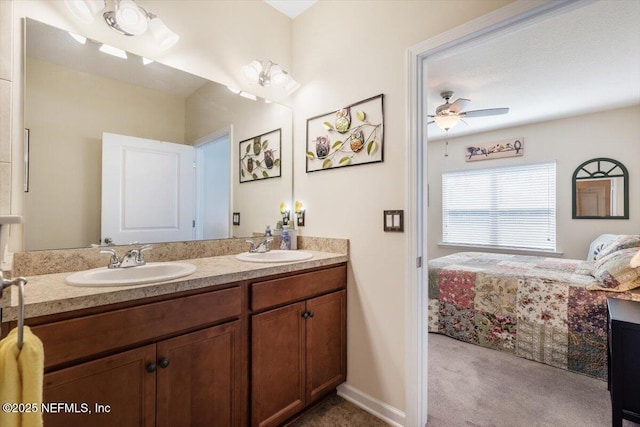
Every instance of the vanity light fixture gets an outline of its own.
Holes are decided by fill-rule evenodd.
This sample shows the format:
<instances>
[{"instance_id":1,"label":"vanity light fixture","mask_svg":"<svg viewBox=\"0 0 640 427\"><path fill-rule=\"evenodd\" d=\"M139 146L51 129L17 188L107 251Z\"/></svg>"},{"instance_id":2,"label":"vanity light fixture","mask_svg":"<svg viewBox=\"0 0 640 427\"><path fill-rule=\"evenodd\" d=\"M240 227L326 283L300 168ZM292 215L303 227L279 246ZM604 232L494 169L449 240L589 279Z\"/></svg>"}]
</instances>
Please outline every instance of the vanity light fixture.
<instances>
[{"instance_id":1,"label":"vanity light fixture","mask_svg":"<svg viewBox=\"0 0 640 427\"><path fill-rule=\"evenodd\" d=\"M242 68L244 76L252 83L258 84L264 87L268 87L272 85L284 88L289 95L301 85L292 78L290 74L279 65L270 61L253 60L252 62Z\"/></svg>"},{"instance_id":2,"label":"vanity light fixture","mask_svg":"<svg viewBox=\"0 0 640 427\"><path fill-rule=\"evenodd\" d=\"M85 23L89 23L93 22L98 13L106 7L105 0L64 0L67 7L75 17Z\"/></svg>"},{"instance_id":3,"label":"vanity light fixture","mask_svg":"<svg viewBox=\"0 0 640 427\"><path fill-rule=\"evenodd\" d=\"M156 42L159 49L164 50L172 46L179 40L179 36L171 31L160 18L137 5L134 0L114 0L114 10L110 10L104 11L103 16L104 20L109 27L120 34L128 36L132 36L144 34L148 30ZM65 4L76 18L86 23L92 23L96 15L101 12L107 7L105 0L65 0Z\"/></svg>"}]
</instances>

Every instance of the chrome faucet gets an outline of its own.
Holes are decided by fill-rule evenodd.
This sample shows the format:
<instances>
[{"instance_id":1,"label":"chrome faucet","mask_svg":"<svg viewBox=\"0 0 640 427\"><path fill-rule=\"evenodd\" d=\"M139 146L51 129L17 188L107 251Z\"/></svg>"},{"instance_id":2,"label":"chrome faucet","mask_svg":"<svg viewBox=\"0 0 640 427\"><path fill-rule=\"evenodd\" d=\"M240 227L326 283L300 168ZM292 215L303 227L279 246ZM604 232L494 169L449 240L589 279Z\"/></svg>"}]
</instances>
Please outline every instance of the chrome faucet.
<instances>
[{"instance_id":1,"label":"chrome faucet","mask_svg":"<svg viewBox=\"0 0 640 427\"><path fill-rule=\"evenodd\" d=\"M143 256L143 252L147 251L152 249L152 245L145 245L137 249L131 249L125 253L120 261L115 250L110 248L105 248L100 250L100 253L104 253L111 254L111 258L109 264L106 266L110 269L117 268L126 268L145 265L146 262Z\"/></svg>"},{"instance_id":2,"label":"chrome faucet","mask_svg":"<svg viewBox=\"0 0 640 427\"><path fill-rule=\"evenodd\" d=\"M246 240L247 243L250 243L250 246L249 253L262 253L269 252L270 250L270 245L273 240L272 238L267 238L261 242L256 246L253 240Z\"/></svg>"}]
</instances>

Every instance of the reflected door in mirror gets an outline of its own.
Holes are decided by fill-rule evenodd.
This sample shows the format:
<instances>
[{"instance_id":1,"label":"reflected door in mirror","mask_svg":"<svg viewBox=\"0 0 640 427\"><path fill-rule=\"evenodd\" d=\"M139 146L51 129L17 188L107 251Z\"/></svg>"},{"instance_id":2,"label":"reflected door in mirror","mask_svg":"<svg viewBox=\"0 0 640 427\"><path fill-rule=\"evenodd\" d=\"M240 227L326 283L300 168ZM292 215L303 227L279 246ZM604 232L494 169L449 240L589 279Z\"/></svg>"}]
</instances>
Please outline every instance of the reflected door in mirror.
<instances>
[{"instance_id":1,"label":"reflected door in mirror","mask_svg":"<svg viewBox=\"0 0 640 427\"><path fill-rule=\"evenodd\" d=\"M103 133L102 150L102 241L109 237L116 244L127 244L137 242L146 243L193 240L195 220L195 176L194 171L195 149L191 146L109 133Z\"/></svg>"},{"instance_id":2,"label":"reflected door in mirror","mask_svg":"<svg viewBox=\"0 0 640 427\"><path fill-rule=\"evenodd\" d=\"M611 180L596 180L594 181L584 181L576 183L577 193L577 216L608 216L612 215L611 196Z\"/></svg>"}]
</instances>

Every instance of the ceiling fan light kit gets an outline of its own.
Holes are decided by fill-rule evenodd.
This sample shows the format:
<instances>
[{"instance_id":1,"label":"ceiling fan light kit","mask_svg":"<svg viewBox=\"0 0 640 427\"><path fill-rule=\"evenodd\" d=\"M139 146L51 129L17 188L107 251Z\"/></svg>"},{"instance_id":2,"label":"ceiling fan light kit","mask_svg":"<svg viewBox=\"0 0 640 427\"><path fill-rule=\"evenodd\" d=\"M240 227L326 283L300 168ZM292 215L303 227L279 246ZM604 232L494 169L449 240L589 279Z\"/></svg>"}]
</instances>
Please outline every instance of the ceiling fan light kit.
<instances>
[{"instance_id":1,"label":"ceiling fan light kit","mask_svg":"<svg viewBox=\"0 0 640 427\"><path fill-rule=\"evenodd\" d=\"M446 131L458 124L461 119L460 116L453 114L443 115L435 116L434 119L435 124L440 128Z\"/></svg>"},{"instance_id":2,"label":"ceiling fan light kit","mask_svg":"<svg viewBox=\"0 0 640 427\"><path fill-rule=\"evenodd\" d=\"M446 102L436 108L435 115L427 115L431 119L427 124L435 123L440 128L447 131L455 126L460 122L462 118L473 117L479 117L506 114L509 112L509 108L498 108L478 110L468 111L461 111L471 102L469 99L459 98L454 103L448 103L453 95L453 91L443 91L439 94Z\"/></svg>"}]
</instances>

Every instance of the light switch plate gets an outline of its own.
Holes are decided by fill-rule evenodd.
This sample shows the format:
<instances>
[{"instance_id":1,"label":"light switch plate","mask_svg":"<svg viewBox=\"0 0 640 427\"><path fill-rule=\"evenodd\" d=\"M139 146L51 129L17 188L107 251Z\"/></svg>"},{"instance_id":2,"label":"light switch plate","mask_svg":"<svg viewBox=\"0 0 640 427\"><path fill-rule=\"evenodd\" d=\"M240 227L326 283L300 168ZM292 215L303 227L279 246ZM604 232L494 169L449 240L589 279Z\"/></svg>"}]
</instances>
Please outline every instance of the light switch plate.
<instances>
[{"instance_id":1,"label":"light switch plate","mask_svg":"<svg viewBox=\"0 0 640 427\"><path fill-rule=\"evenodd\" d=\"M239 226L240 224L240 213L238 212L233 212L233 225L235 226Z\"/></svg>"},{"instance_id":2,"label":"light switch plate","mask_svg":"<svg viewBox=\"0 0 640 427\"><path fill-rule=\"evenodd\" d=\"M404 210L385 210L384 213L383 224L383 228L385 232L404 232Z\"/></svg>"}]
</instances>

